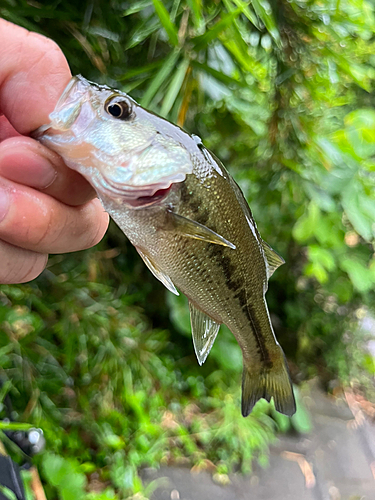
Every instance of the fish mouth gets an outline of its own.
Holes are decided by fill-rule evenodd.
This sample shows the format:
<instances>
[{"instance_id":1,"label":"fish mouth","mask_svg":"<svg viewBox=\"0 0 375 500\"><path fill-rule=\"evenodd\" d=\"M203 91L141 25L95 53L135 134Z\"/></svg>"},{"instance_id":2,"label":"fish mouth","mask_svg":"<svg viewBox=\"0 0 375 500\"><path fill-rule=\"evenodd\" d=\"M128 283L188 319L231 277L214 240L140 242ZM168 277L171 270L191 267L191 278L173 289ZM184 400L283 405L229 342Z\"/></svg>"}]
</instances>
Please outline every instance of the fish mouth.
<instances>
[{"instance_id":1,"label":"fish mouth","mask_svg":"<svg viewBox=\"0 0 375 500\"><path fill-rule=\"evenodd\" d=\"M115 182L102 174L97 181L100 186L100 189L98 185L94 186L98 194L103 191L109 198L116 199L123 204L132 208L143 208L157 203L163 200L170 192L176 181L167 180L163 183L151 184L143 186L134 186L124 183ZM92 178L88 177L88 179L92 184Z\"/></svg>"},{"instance_id":2,"label":"fish mouth","mask_svg":"<svg viewBox=\"0 0 375 500\"><path fill-rule=\"evenodd\" d=\"M144 208L158 203L164 200L172 189L172 184L168 188L158 189L153 195L143 196L133 199L129 199L123 200L125 204L133 208Z\"/></svg>"}]
</instances>

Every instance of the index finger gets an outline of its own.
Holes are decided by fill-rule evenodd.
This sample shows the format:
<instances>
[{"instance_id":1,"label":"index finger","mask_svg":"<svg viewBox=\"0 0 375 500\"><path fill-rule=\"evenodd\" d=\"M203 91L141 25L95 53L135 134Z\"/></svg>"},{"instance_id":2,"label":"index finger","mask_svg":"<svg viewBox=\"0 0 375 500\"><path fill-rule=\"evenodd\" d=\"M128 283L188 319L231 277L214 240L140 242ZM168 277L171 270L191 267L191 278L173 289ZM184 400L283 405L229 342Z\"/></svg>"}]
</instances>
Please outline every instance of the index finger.
<instances>
[{"instance_id":1,"label":"index finger","mask_svg":"<svg viewBox=\"0 0 375 500\"><path fill-rule=\"evenodd\" d=\"M49 122L48 116L53 110L57 101L71 77L71 73L65 57L55 42L41 35L29 31L4 20L0 19L0 66L0 110L19 133L27 135L41 125Z\"/></svg>"}]
</instances>

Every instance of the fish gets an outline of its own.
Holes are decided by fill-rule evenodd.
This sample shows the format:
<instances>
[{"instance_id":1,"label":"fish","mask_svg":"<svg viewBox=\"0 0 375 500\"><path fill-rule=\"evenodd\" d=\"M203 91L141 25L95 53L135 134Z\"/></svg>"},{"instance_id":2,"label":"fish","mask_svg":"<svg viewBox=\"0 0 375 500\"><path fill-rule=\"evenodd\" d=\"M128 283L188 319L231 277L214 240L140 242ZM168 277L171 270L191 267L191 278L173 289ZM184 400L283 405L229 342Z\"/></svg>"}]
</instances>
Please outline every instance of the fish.
<instances>
[{"instance_id":1,"label":"fish","mask_svg":"<svg viewBox=\"0 0 375 500\"><path fill-rule=\"evenodd\" d=\"M32 136L60 155L68 166L83 175L94 188L105 209L133 244L149 270L171 292L177 295L181 292L188 297L194 348L199 365L204 364L222 324L226 324L236 339L243 353L242 396L241 408L243 416L248 416L259 399L273 400L276 411L289 416L295 414L296 406L287 361L274 333L265 297L269 278L284 261L261 237L248 204L240 188L218 158L205 147L201 139L142 107L126 93L87 80L80 75L72 78L49 117L50 123L41 126Z\"/></svg>"}]
</instances>

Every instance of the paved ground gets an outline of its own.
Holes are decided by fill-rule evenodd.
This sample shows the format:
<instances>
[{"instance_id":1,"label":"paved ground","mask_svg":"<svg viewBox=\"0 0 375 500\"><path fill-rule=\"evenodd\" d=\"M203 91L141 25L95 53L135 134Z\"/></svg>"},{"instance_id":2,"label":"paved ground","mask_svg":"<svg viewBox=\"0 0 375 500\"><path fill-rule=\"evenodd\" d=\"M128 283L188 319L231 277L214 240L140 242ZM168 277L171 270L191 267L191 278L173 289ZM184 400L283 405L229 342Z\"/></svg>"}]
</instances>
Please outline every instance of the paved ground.
<instances>
[{"instance_id":1,"label":"paved ground","mask_svg":"<svg viewBox=\"0 0 375 500\"><path fill-rule=\"evenodd\" d=\"M151 500L336 500L375 500L375 427L370 424L354 401L349 400L349 407L343 399L334 399L313 388L307 402L313 423L313 431L307 436L285 436L271 449L270 462L268 469L256 468L251 476L230 475L230 484L224 486L216 484L208 472L191 473L189 469L174 467L164 467L159 470L144 470L145 481L163 477L167 479L154 493Z\"/></svg>"}]
</instances>

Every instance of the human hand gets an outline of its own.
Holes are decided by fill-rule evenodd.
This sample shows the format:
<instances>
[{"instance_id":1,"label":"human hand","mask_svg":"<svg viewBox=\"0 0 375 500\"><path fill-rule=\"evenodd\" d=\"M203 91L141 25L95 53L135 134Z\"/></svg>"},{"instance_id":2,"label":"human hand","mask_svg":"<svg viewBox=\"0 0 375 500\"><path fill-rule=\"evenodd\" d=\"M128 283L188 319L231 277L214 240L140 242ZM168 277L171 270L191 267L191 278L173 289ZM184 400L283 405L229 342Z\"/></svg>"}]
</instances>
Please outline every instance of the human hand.
<instances>
[{"instance_id":1,"label":"human hand","mask_svg":"<svg viewBox=\"0 0 375 500\"><path fill-rule=\"evenodd\" d=\"M49 121L48 117L69 80L71 75L66 59L57 45L49 39L0 19L0 238L0 283L18 283L30 281L39 275L46 266L49 253L65 253L89 248L100 241L108 227L108 217L92 188L82 176L67 167L59 156L28 136L34 130Z\"/></svg>"}]
</instances>

